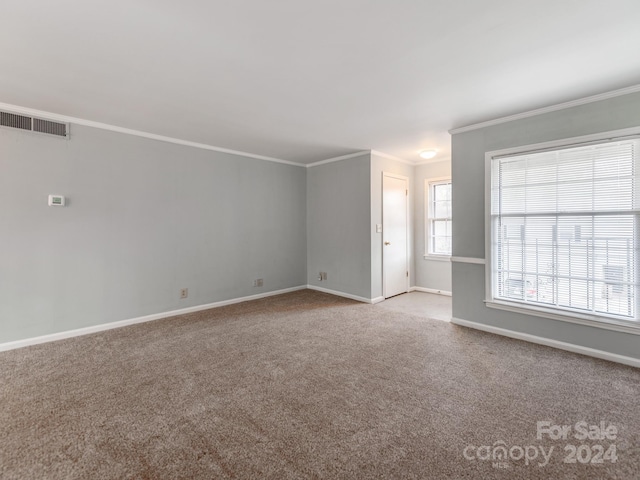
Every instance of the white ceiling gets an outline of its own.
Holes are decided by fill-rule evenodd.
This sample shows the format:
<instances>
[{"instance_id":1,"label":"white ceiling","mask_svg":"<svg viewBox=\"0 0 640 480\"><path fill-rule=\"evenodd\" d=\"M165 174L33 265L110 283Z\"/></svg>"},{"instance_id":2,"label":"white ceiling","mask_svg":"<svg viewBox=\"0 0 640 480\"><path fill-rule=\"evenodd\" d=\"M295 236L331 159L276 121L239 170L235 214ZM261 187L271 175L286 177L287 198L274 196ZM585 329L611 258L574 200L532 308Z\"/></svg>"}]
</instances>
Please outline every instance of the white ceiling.
<instances>
[{"instance_id":1,"label":"white ceiling","mask_svg":"<svg viewBox=\"0 0 640 480\"><path fill-rule=\"evenodd\" d=\"M0 6L0 102L70 116L210 145L306 164L371 148L416 163L420 149L437 148L441 159L450 157L449 129L567 101L640 83L640 0L240 0L38 0L3 0Z\"/></svg>"}]
</instances>

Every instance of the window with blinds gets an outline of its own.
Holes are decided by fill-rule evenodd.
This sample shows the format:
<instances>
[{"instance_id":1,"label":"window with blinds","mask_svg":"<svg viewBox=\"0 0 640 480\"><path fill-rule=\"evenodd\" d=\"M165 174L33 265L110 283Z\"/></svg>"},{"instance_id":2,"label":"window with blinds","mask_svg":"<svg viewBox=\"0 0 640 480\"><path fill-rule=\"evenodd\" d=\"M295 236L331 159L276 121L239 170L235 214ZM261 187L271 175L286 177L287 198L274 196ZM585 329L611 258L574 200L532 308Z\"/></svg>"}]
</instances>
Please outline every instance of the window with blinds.
<instances>
[{"instance_id":1,"label":"window with blinds","mask_svg":"<svg viewBox=\"0 0 640 480\"><path fill-rule=\"evenodd\" d=\"M637 173L640 142L635 139L598 143L491 158L491 286L493 299L525 305L627 320L637 319L638 286L639 206L640 202Z\"/></svg>"}]
</instances>

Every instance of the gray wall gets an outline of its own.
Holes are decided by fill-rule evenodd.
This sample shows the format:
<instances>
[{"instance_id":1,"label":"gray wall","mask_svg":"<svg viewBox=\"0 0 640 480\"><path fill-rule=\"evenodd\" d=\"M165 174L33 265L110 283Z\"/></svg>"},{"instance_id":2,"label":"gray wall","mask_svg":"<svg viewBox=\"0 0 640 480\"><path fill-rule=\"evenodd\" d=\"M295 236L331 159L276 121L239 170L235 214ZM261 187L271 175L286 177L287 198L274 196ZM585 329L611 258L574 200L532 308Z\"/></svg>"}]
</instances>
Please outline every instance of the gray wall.
<instances>
[{"instance_id":1,"label":"gray wall","mask_svg":"<svg viewBox=\"0 0 640 480\"><path fill-rule=\"evenodd\" d=\"M445 292L452 292L452 270L450 262L441 259L425 258L427 251L425 240L427 222L426 221L427 214L425 204L425 180L447 177L451 178L451 159L420 165L415 167L414 189L415 193L415 212L414 221L415 231L414 235L415 241L415 286Z\"/></svg>"},{"instance_id":2,"label":"gray wall","mask_svg":"<svg viewBox=\"0 0 640 480\"><path fill-rule=\"evenodd\" d=\"M410 271L410 285L414 285L415 277L413 265L414 261L413 226L411 220L413 216L413 200L414 196L413 187L413 171L414 167L373 153L371 159L370 196L370 216L371 220L369 225L371 248L370 262L371 266L371 298L383 297L383 256L382 234L375 231L376 224L382 224L382 182L383 172L391 173L404 176L409 178L409 230L408 234L409 242L408 248Z\"/></svg>"},{"instance_id":3,"label":"gray wall","mask_svg":"<svg viewBox=\"0 0 640 480\"><path fill-rule=\"evenodd\" d=\"M308 284L369 299L371 295L371 276L370 195L370 155L366 154L361 156L307 168L307 256ZM321 270L329 275L326 281L318 281L318 274Z\"/></svg>"},{"instance_id":4,"label":"gray wall","mask_svg":"<svg viewBox=\"0 0 640 480\"><path fill-rule=\"evenodd\" d=\"M192 148L72 124L70 141L0 128L0 322L0 343L90 326L306 284L306 172L304 168ZM67 195L68 207L47 207L47 194ZM252 288L252 280L258 277L264 278L264 288ZM189 298L179 300L179 288L189 287Z\"/></svg>"},{"instance_id":5,"label":"gray wall","mask_svg":"<svg viewBox=\"0 0 640 480\"><path fill-rule=\"evenodd\" d=\"M453 207L453 256L485 258L484 176L485 152L500 149L591 134L630 127L640 126L640 94L636 93L488 127L478 130L453 135L452 141ZM486 308L483 303L485 288L484 266L464 263L454 263L453 268L453 317L458 318L623 355L640 358L640 336L558 321Z\"/></svg>"},{"instance_id":6,"label":"gray wall","mask_svg":"<svg viewBox=\"0 0 640 480\"><path fill-rule=\"evenodd\" d=\"M382 234L375 231L376 224L382 224L382 175L384 171L409 177L409 220L413 218L413 167L373 153L309 168L307 172L308 230L307 264L309 284L368 299L383 297L382 276ZM414 284L413 261L413 226L409 225L410 286ZM319 271L327 271L328 281L318 281Z\"/></svg>"}]
</instances>

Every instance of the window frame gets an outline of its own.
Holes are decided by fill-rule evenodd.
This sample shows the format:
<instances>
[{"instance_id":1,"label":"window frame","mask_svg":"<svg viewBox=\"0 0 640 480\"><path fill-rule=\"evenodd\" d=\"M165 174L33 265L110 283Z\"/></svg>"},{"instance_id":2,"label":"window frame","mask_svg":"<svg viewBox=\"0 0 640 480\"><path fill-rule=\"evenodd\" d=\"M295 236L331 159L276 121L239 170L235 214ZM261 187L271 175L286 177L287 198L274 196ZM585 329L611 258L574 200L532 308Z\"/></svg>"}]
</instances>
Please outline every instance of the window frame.
<instances>
[{"instance_id":1,"label":"window frame","mask_svg":"<svg viewBox=\"0 0 640 480\"><path fill-rule=\"evenodd\" d=\"M640 315L636 309L636 318L632 320L620 319L602 315L583 313L560 309L510 301L500 298L493 298L494 286L497 275L493 275L496 269L497 255L494 255L492 247L494 239L494 235L491 208L492 160L496 157L523 154L546 150L552 150L598 143L608 140L612 141L629 139L640 136L640 127L629 128L570 138L526 145L499 150L489 151L485 153L485 247L485 305L491 308L551 319L640 335Z\"/></svg>"},{"instance_id":2,"label":"window frame","mask_svg":"<svg viewBox=\"0 0 640 480\"><path fill-rule=\"evenodd\" d=\"M443 176L445 177L429 178L425 179L425 205L425 249L424 258L433 260L450 261L452 255L452 251L448 254L435 253L432 251L432 222L437 220L432 214L433 212L431 198L432 200L433 194L432 187L445 184L452 184L451 176ZM452 222L452 215L446 218L446 219Z\"/></svg>"}]
</instances>

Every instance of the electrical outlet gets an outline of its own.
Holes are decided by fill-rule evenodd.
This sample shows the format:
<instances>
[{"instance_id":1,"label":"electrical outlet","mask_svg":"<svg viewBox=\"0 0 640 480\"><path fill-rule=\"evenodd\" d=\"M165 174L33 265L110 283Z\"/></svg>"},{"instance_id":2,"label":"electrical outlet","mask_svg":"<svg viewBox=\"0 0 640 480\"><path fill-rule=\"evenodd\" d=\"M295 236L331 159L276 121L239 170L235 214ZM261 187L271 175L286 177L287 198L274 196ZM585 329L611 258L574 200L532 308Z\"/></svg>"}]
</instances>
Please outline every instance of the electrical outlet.
<instances>
[{"instance_id":1,"label":"electrical outlet","mask_svg":"<svg viewBox=\"0 0 640 480\"><path fill-rule=\"evenodd\" d=\"M184 288L180 290L180 298L183 299L188 297L188 288Z\"/></svg>"},{"instance_id":2,"label":"electrical outlet","mask_svg":"<svg viewBox=\"0 0 640 480\"><path fill-rule=\"evenodd\" d=\"M327 279L327 273L325 272L319 272L318 280L321 281L326 281Z\"/></svg>"},{"instance_id":3,"label":"electrical outlet","mask_svg":"<svg viewBox=\"0 0 640 480\"><path fill-rule=\"evenodd\" d=\"M259 278L254 280L253 285L255 287L263 287L263 282L264 282L262 278Z\"/></svg>"}]
</instances>

